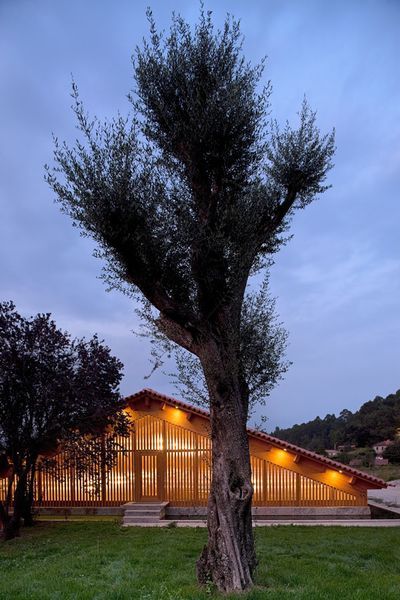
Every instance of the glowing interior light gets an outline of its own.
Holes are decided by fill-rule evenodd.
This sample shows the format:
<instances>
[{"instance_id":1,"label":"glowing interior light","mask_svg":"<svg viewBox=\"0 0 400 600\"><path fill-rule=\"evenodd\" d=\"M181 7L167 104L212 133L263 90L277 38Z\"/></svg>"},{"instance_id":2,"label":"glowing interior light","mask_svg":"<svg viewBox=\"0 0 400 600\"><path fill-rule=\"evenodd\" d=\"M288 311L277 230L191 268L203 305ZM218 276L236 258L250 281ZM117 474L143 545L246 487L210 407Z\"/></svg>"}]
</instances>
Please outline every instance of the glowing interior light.
<instances>
[{"instance_id":1,"label":"glowing interior light","mask_svg":"<svg viewBox=\"0 0 400 600\"><path fill-rule=\"evenodd\" d=\"M341 470L337 471L341 474L344 472Z\"/></svg>"}]
</instances>

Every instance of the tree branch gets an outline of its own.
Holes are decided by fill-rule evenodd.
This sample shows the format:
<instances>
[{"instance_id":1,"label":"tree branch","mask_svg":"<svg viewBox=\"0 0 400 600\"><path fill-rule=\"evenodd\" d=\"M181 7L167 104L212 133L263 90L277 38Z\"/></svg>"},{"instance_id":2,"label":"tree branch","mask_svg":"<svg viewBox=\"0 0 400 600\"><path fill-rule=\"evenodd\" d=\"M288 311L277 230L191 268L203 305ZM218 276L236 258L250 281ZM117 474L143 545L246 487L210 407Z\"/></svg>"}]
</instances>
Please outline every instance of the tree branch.
<instances>
[{"instance_id":1,"label":"tree branch","mask_svg":"<svg viewBox=\"0 0 400 600\"><path fill-rule=\"evenodd\" d=\"M155 322L159 330L170 339L190 352L197 355L197 348L193 334L186 328L181 325L164 314L161 314Z\"/></svg>"},{"instance_id":2,"label":"tree branch","mask_svg":"<svg viewBox=\"0 0 400 600\"><path fill-rule=\"evenodd\" d=\"M284 219L288 214L292 208L297 197L296 191L292 189L288 189L284 200L278 207L272 220L272 228L275 230L281 225Z\"/></svg>"},{"instance_id":3,"label":"tree branch","mask_svg":"<svg viewBox=\"0 0 400 600\"><path fill-rule=\"evenodd\" d=\"M272 216L268 212L261 221L259 228L258 245L265 243L272 234L277 231L292 208L297 197L296 191L292 188L287 190L284 200L276 208ZM258 253L259 248L257 248Z\"/></svg>"}]
</instances>

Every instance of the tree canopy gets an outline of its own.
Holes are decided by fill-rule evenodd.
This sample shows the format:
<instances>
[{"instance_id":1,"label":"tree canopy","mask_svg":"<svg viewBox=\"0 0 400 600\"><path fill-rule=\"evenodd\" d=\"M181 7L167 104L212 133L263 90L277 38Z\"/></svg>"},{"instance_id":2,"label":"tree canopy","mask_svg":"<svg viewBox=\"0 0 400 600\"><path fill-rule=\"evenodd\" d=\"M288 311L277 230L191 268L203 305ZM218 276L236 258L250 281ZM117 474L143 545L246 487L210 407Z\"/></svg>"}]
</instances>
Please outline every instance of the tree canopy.
<instances>
[{"instance_id":1,"label":"tree canopy","mask_svg":"<svg viewBox=\"0 0 400 600\"><path fill-rule=\"evenodd\" d=\"M86 436L96 439L107 429L110 433L108 444L111 452L113 433L125 434L128 422L122 412L123 403L119 390L119 385L122 375L122 364L96 336L90 339L73 339L65 332L59 329L49 314L39 314L29 319L21 316L12 302L2 302L0 306L0 454L4 473L8 466L9 490L17 477L14 507L14 518L22 517L28 522L33 499L34 478L39 457L68 444L71 449L74 442L79 446L84 445Z\"/></svg>"},{"instance_id":2,"label":"tree canopy","mask_svg":"<svg viewBox=\"0 0 400 600\"><path fill-rule=\"evenodd\" d=\"M393 444L387 447L383 453L383 458L388 459L390 463L395 464L400 464L400 440L397 439Z\"/></svg>"},{"instance_id":3,"label":"tree canopy","mask_svg":"<svg viewBox=\"0 0 400 600\"><path fill-rule=\"evenodd\" d=\"M302 209L327 188L324 184L334 150L334 134L321 136L316 125L316 115L304 100L299 116L300 126L293 130L287 122L283 130L268 117L271 88L269 83L259 90L264 64L252 68L241 55L241 37L238 22L228 18L222 31L214 31L210 13L202 13L194 32L180 16L175 15L168 37L158 33L150 12L151 39L138 49L133 62L136 87L130 98L134 113L125 119L121 116L104 123L88 116L79 97L77 85L73 84L74 109L83 138L71 148L55 139L55 169L48 168L47 178L64 210L84 234L93 237L98 244L97 255L105 260L104 278L111 287L122 288L142 301L146 301L159 312L157 324L167 337L196 354L196 341L209 329L211 318L223 307L239 303L240 310L248 277L262 269L285 240L284 234L296 209Z\"/></svg>"},{"instance_id":4,"label":"tree canopy","mask_svg":"<svg viewBox=\"0 0 400 600\"><path fill-rule=\"evenodd\" d=\"M273 434L280 438L308 449L315 450L333 448L337 445L355 445L359 447L371 446L375 443L387 439L393 439L398 433L400 429L400 390L384 398L379 396L374 399L363 404L358 411L352 412L345 408L337 418L334 414L328 414L322 420L319 416L314 420L285 429L276 428Z\"/></svg>"}]
</instances>

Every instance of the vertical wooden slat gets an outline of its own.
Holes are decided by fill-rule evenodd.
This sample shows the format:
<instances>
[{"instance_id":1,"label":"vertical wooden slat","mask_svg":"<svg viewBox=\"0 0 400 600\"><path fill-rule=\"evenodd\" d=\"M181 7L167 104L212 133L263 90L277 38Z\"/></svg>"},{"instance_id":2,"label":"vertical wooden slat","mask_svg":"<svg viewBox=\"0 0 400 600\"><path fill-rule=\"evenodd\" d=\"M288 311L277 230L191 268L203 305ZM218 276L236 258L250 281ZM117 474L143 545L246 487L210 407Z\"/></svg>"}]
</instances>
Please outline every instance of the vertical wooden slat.
<instances>
[{"instance_id":1,"label":"vertical wooden slat","mask_svg":"<svg viewBox=\"0 0 400 600\"><path fill-rule=\"evenodd\" d=\"M55 457L54 473L43 470L38 472L35 494L36 500L48 505L114 505L138 499L138 494L153 497L157 496L173 503L188 505L206 504L210 485L211 445L209 436L194 432L149 415L136 419L129 437L117 439L126 452L119 452L115 466L107 473L103 459L100 469L94 464L78 477L72 465L68 466L63 452ZM355 505L367 503L366 495L349 493L251 455L251 464L255 504L320 506ZM0 481L0 498L4 498L6 493L5 479Z\"/></svg>"},{"instance_id":2,"label":"vertical wooden slat","mask_svg":"<svg viewBox=\"0 0 400 600\"><path fill-rule=\"evenodd\" d=\"M106 436L102 435L101 440L101 463L100 468L101 472L100 477L101 493L101 499L103 504L107 503L106 502L106 456L105 437Z\"/></svg>"}]
</instances>

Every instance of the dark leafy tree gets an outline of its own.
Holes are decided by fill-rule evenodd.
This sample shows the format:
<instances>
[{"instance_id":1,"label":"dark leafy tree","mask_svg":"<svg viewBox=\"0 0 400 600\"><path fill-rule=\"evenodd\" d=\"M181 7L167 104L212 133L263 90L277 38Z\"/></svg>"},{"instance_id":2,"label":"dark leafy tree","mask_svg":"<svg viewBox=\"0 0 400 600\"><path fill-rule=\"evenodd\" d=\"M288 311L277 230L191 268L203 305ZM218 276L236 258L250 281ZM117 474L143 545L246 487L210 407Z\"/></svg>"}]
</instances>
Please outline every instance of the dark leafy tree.
<instances>
[{"instance_id":1,"label":"dark leafy tree","mask_svg":"<svg viewBox=\"0 0 400 600\"><path fill-rule=\"evenodd\" d=\"M387 447L383 453L383 458L388 459L391 464L400 464L400 440L395 440L394 443Z\"/></svg>"},{"instance_id":2,"label":"dark leafy tree","mask_svg":"<svg viewBox=\"0 0 400 600\"><path fill-rule=\"evenodd\" d=\"M104 455L110 464L116 452L116 436L127 433L128 424L122 410L122 400L118 388L122 374L122 363L110 354L110 349L101 343L96 336L89 340L72 340L68 334L58 329L49 314L39 314L28 319L21 316L11 302L0 303L0 453L3 475L8 475L8 493L5 503L0 506L0 517L3 522L5 539L9 539L19 534L21 518L26 526L32 523L32 508L34 497L34 487L39 458L62 447L69 449L72 457L78 458L76 467L85 468L82 449L89 440L92 445L103 439ZM12 518L8 513L11 502L11 492L15 483ZM97 452L97 461L102 459ZM107 437L101 434L107 430Z\"/></svg>"},{"instance_id":3,"label":"dark leafy tree","mask_svg":"<svg viewBox=\"0 0 400 600\"><path fill-rule=\"evenodd\" d=\"M316 126L316 116L304 101L297 130L287 124L282 131L268 116L270 87L259 88L264 65L253 67L243 60L239 24L228 17L222 31L214 31L210 13L202 12L194 31L180 16L174 16L167 36L158 33L150 12L150 39L135 51L134 68L136 87L131 97L133 116L126 120L120 116L104 124L88 117L73 85L74 108L83 137L72 148L55 140L55 170L48 170L48 180L64 210L85 235L90 235L98 243L98 254L107 262L104 276L110 286L122 289L145 302L147 311L161 334L197 357L203 370L210 404L212 447L212 480L208 508L208 543L196 565L200 583L213 581L221 591L244 590L252 585L256 560L252 530L251 507L253 492L246 427L250 393L246 359L246 344L241 343L245 315L244 300L249 278L265 268L284 240L292 216L326 189L324 182L334 151L333 135L321 136ZM262 344L253 330L255 343Z\"/></svg>"},{"instance_id":4,"label":"dark leafy tree","mask_svg":"<svg viewBox=\"0 0 400 600\"><path fill-rule=\"evenodd\" d=\"M345 452L341 452L336 456L334 458L335 460L342 463L347 465L350 463L351 457L349 453Z\"/></svg>"},{"instance_id":5,"label":"dark leafy tree","mask_svg":"<svg viewBox=\"0 0 400 600\"><path fill-rule=\"evenodd\" d=\"M372 448L366 447L357 448L352 450L350 456L351 456L352 466L356 466L357 462L361 467L369 467L374 466L375 454Z\"/></svg>"},{"instance_id":6,"label":"dark leafy tree","mask_svg":"<svg viewBox=\"0 0 400 600\"><path fill-rule=\"evenodd\" d=\"M370 447L375 443L382 440L395 438L400 430L400 390L383 398L378 396L374 399L363 404L358 411L354 412L344 409L337 418L333 415L328 415L323 419L317 418L311 421L285 429L276 428L274 435L282 439L312 450L317 450L321 443L323 448L334 448L339 445L348 446L350 450L352 445L362 448Z\"/></svg>"}]
</instances>

